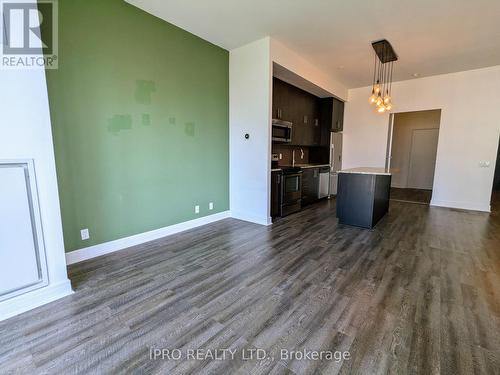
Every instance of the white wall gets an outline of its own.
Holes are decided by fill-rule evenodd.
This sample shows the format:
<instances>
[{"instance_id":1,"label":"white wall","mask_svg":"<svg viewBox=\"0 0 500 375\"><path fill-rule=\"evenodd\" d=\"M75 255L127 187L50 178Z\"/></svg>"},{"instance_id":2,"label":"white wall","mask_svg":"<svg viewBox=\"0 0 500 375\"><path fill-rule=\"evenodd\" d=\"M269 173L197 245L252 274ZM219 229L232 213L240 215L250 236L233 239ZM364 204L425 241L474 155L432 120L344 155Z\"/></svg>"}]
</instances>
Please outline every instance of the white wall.
<instances>
[{"instance_id":1,"label":"white wall","mask_svg":"<svg viewBox=\"0 0 500 375\"><path fill-rule=\"evenodd\" d=\"M33 159L37 183L43 235L46 252L49 286L0 302L0 320L43 304L72 293L70 282L67 277L60 212L49 110L48 97L44 70L0 70L0 159Z\"/></svg>"},{"instance_id":2,"label":"white wall","mask_svg":"<svg viewBox=\"0 0 500 375\"><path fill-rule=\"evenodd\" d=\"M490 211L490 202L498 139L500 131L500 66L393 83L394 112L404 112L435 109L442 109L432 204L442 206L486 211ZM384 167L385 159L389 121L389 114L375 113L368 100L371 91L370 87L349 90L345 114L343 168L365 166ZM492 165L488 168L479 168L480 161L489 161Z\"/></svg>"},{"instance_id":3,"label":"white wall","mask_svg":"<svg viewBox=\"0 0 500 375\"><path fill-rule=\"evenodd\" d=\"M272 221L269 216L270 198L270 191L271 114L272 64L270 58L270 38L267 37L230 51L229 60L229 76L230 160L230 203L231 215L236 218L267 225ZM248 140L243 136L247 133L251 136Z\"/></svg>"}]
</instances>

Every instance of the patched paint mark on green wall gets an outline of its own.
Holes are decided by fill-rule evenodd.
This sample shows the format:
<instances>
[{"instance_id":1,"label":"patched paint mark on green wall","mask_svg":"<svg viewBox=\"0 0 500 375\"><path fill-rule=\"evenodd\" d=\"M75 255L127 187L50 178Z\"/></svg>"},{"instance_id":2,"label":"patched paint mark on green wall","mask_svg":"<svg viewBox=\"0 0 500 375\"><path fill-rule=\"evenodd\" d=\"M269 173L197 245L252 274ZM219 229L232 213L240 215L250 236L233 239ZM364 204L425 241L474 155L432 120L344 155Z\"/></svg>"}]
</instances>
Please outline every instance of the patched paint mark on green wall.
<instances>
[{"instance_id":1,"label":"patched paint mark on green wall","mask_svg":"<svg viewBox=\"0 0 500 375\"><path fill-rule=\"evenodd\" d=\"M59 0L59 70L47 71L47 76L66 252L159 228L229 209L228 52L119 0ZM89 228L91 240L82 241L79 233L81 228ZM208 211L208 202L214 202L215 210ZM200 215L194 213L194 205L200 205Z\"/></svg>"},{"instance_id":2,"label":"patched paint mark on green wall","mask_svg":"<svg viewBox=\"0 0 500 375\"><path fill-rule=\"evenodd\" d=\"M155 83L152 81L142 80L138 80L137 82L136 80L135 99L136 101L141 104L150 104L151 102L151 97L153 92L155 92Z\"/></svg>"},{"instance_id":3,"label":"patched paint mark on green wall","mask_svg":"<svg viewBox=\"0 0 500 375\"><path fill-rule=\"evenodd\" d=\"M188 136L193 137L195 136L195 124L193 122L189 122L185 124L185 132Z\"/></svg>"},{"instance_id":4,"label":"patched paint mark on green wall","mask_svg":"<svg viewBox=\"0 0 500 375\"><path fill-rule=\"evenodd\" d=\"M145 113L143 114L142 115L142 119L141 117L142 125L148 126L152 124L151 123L150 115L146 113Z\"/></svg>"},{"instance_id":5,"label":"patched paint mark on green wall","mask_svg":"<svg viewBox=\"0 0 500 375\"><path fill-rule=\"evenodd\" d=\"M114 134L116 134L123 130L128 130L132 128L132 120L131 115L114 115L112 118L108 119L108 131Z\"/></svg>"}]
</instances>

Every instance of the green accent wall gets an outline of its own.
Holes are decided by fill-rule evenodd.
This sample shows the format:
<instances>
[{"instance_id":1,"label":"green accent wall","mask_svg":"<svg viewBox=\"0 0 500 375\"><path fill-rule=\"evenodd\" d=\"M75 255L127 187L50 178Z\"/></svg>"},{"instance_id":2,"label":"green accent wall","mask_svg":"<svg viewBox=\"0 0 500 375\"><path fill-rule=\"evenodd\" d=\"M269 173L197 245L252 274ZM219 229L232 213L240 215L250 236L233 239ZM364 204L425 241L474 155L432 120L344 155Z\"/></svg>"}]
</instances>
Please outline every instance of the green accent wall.
<instances>
[{"instance_id":1,"label":"green accent wall","mask_svg":"<svg viewBox=\"0 0 500 375\"><path fill-rule=\"evenodd\" d=\"M229 56L228 52L120 0L59 0L59 69L46 71L53 132L66 252L228 210L229 206L229 98ZM79 231L84 228L90 229L90 240L81 241ZM200 205L200 214L195 214L194 205ZM214 210L209 211L209 202L214 202Z\"/></svg>"}]
</instances>

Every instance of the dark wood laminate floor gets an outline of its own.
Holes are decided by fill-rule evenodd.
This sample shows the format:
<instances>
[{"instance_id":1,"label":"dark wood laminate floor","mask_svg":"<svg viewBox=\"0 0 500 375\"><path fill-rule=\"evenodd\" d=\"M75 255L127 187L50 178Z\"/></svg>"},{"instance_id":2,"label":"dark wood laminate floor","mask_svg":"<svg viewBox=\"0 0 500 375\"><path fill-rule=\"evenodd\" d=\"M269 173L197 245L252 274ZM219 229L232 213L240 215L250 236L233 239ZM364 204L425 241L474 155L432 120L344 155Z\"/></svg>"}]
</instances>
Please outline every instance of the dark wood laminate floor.
<instances>
[{"instance_id":1,"label":"dark wood laminate floor","mask_svg":"<svg viewBox=\"0 0 500 375\"><path fill-rule=\"evenodd\" d=\"M425 204L430 204L432 195L432 190L428 190L407 188L397 188L391 187L391 200L406 202Z\"/></svg>"},{"instance_id":2,"label":"dark wood laminate floor","mask_svg":"<svg viewBox=\"0 0 500 375\"><path fill-rule=\"evenodd\" d=\"M487 214L392 202L389 214L371 231L338 225L334 213L334 201L324 201L267 227L229 219L154 242L72 266L69 271L76 293L71 296L0 323L0 373L58 373L269 374L369 374L382 373L405 374L497 374L500 368L500 213ZM148 355L150 346L161 348L233 348L263 348L273 359L243 361L236 355L235 360L217 361L151 361ZM279 360L280 348L349 351L352 359L342 361Z\"/></svg>"}]
</instances>

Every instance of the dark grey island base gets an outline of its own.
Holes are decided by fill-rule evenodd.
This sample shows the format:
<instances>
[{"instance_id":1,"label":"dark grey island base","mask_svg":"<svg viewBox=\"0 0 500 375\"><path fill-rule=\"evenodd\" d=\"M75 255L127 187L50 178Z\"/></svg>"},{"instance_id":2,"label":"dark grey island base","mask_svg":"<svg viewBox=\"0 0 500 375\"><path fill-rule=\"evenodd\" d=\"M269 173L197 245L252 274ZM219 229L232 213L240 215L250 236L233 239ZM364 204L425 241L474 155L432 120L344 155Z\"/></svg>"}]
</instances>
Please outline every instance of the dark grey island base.
<instances>
[{"instance_id":1,"label":"dark grey island base","mask_svg":"<svg viewBox=\"0 0 500 375\"><path fill-rule=\"evenodd\" d=\"M373 228L382 217L388 212L390 195L391 175L383 169L373 168L355 168L347 170L340 171L338 175L337 210L338 223L366 228Z\"/></svg>"}]
</instances>

